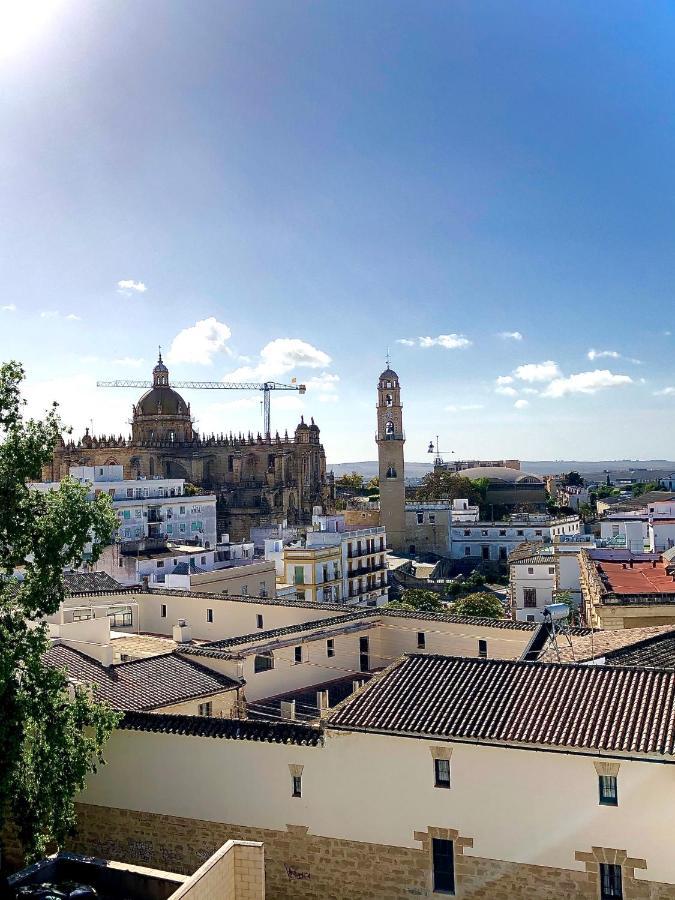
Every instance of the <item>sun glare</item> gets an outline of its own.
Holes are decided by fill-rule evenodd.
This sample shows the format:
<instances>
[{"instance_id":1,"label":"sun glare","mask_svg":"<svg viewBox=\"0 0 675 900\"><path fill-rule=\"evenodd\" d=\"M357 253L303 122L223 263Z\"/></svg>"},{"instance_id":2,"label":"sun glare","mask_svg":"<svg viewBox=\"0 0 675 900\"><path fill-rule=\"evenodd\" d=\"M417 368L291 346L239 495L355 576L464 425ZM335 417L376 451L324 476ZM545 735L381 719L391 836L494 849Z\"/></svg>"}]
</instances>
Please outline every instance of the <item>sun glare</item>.
<instances>
[{"instance_id":1,"label":"sun glare","mask_svg":"<svg viewBox=\"0 0 675 900\"><path fill-rule=\"evenodd\" d=\"M63 5L63 0L0 0L0 62L4 61L9 58L30 52L31 44L45 33L60 7Z\"/></svg>"}]
</instances>

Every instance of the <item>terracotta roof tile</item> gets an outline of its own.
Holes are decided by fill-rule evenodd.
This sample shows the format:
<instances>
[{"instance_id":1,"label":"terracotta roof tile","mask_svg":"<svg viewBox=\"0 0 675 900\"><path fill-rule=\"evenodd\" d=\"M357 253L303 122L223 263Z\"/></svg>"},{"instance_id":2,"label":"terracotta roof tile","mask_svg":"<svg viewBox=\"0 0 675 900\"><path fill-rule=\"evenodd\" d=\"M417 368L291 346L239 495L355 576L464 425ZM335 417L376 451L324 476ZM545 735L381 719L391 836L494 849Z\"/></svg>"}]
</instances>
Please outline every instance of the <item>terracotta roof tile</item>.
<instances>
[{"instance_id":1,"label":"terracotta roof tile","mask_svg":"<svg viewBox=\"0 0 675 900\"><path fill-rule=\"evenodd\" d=\"M323 742L322 732L318 727L296 723L267 722L247 720L136 712L128 712L117 727L121 729L225 739L231 739L310 746L317 746Z\"/></svg>"},{"instance_id":2,"label":"terracotta roof tile","mask_svg":"<svg viewBox=\"0 0 675 900\"><path fill-rule=\"evenodd\" d=\"M675 672L573 664L551 664L505 660L489 660L414 654L404 657L339 706L326 723L329 728L425 736L438 739L474 740L487 743L508 743L610 751L621 753L673 755L675 751Z\"/></svg>"},{"instance_id":3,"label":"terracotta roof tile","mask_svg":"<svg viewBox=\"0 0 675 900\"><path fill-rule=\"evenodd\" d=\"M89 657L65 645L53 645L45 655L45 662L52 667L66 669L71 678L96 685L96 696L119 710L149 710L230 690L240 686L238 682L173 653L145 658L106 667Z\"/></svg>"}]
</instances>

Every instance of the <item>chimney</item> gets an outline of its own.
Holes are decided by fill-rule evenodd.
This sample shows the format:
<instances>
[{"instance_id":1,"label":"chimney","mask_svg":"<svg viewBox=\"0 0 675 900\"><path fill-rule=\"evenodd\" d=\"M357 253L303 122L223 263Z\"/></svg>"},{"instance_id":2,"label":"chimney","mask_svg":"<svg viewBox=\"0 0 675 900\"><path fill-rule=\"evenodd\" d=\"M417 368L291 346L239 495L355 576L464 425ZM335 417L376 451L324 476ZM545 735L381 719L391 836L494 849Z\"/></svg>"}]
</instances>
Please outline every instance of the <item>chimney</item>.
<instances>
[{"instance_id":1,"label":"chimney","mask_svg":"<svg viewBox=\"0 0 675 900\"><path fill-rule=\"evenodd\" d=\"M185 619L179 619L176 625L173 626L172 632L173 640L178 644L188 643L192 641L192 631L191 626L187 623Z\"/></svg>"},{"instance_id":2,"label":"chimney","mask_svg":"<svg viewBox=\"0 0 675 900\"><path fill-rule=\"evenodd\" d=\"M316 692L316 696L317 704L316 704L320 711L323 710L328 709L329 705L329 698L327 690L321 690Z\"/></svg>"},{"instance_id":3,"label":"chimney","mask_svg":"<svg viewBox=\"0 0 675 900\"><path fill-rule=\"evenodd\" d=\"M352 685L352 691L355 692L359 689L362 683L361 680L355 679L357 680L353 680Z\"/></svg>"},{"instance_id":4,"label":"chimney","mask_svg":"<svg viewBox=\"0 0 675 900\"><path fill-rule=\"evenodd\" d=\"M295 720L296 716L296 705L294 699L289 701L281 701L280 706L281 718L285 720Z\"/></svg>"}]
</instances>

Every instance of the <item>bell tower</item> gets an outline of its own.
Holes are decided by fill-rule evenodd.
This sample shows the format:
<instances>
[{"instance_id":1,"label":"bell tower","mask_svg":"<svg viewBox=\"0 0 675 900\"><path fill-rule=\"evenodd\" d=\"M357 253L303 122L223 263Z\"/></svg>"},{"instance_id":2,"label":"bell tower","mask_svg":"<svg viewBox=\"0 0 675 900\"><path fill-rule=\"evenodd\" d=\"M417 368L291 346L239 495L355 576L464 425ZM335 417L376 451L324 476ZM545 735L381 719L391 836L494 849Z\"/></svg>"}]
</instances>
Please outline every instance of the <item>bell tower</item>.
<instances>
[{"instance_id":1,"label":"bell tower","mask_svg":"<svg viewBox=\"0 0 675 900\"><path fill-rule=\"evenodd\" d=\"M389 366L380 376L378 384L377 419L377 428L376 441L378 449L380 497L380 523L386 527L388 545L398 552L405 550L405 522L404 435L402 421L402 407L400 397L400 387L398 375Z\"/></svg>"}]
</instances>

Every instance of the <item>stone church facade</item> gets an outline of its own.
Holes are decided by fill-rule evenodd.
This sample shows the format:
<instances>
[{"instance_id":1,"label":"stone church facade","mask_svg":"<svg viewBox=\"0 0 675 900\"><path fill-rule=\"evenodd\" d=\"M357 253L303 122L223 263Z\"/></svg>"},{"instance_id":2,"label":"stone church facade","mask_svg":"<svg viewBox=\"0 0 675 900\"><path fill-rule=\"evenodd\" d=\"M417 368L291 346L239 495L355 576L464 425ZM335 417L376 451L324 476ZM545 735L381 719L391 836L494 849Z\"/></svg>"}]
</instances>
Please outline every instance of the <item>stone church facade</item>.
<instances>
[{"instance_id":1,"label":"stone church facade","mask_svg":"<svg viewBox=\"0 0 675 900\"><path fill-rule=\"evenodd\" d=\"M43 479L56 481L68 475L70 466L123 465L125 479L162 477L181 478L218 496L219 533L227 530L233 540L249 537L250 527L276 523L285 519L295 525L311 522L312 507L326 505L330 495L324 448L320 441L320 430L313 420L308 426L302 418L293 435L225 434L202 436L194 430L190 406L170 385L168 369L160 357L153 371L153 386L133 405L131 438L89 435L88 429L78 443L61 441L54 452L52 462L43 472Z\"/></svg>"}]
</instances>

